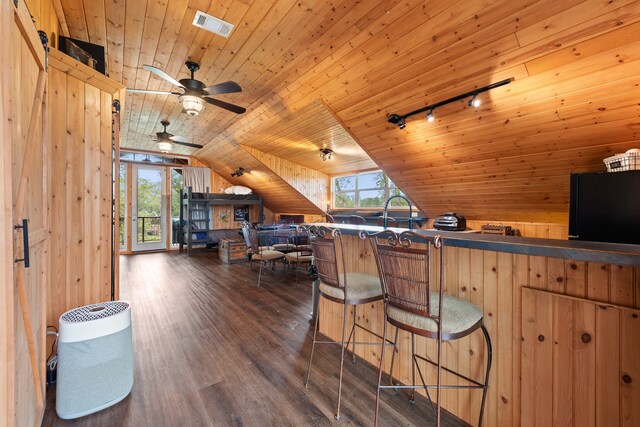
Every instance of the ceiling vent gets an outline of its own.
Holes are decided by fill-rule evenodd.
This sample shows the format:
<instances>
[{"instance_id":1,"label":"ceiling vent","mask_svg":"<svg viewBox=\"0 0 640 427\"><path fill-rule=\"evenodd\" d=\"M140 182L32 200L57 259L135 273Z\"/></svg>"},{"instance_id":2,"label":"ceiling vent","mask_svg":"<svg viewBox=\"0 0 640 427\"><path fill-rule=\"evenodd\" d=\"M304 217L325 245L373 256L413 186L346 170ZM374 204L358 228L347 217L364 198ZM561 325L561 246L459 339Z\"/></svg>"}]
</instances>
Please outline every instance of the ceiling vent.
<instances>
[{"instance_id":1,"label":"ceiling vent","mask_svg":"<svg viewBox=\"0 0 640 427\"><path fill-rule=\"evenodd\" d=\"M229 36L235 25L209 15L203 12L198 10L195 16L193 21L193 25L202 28L215 34L217 34L226 38Z\"/></svg>"}]
</instances>

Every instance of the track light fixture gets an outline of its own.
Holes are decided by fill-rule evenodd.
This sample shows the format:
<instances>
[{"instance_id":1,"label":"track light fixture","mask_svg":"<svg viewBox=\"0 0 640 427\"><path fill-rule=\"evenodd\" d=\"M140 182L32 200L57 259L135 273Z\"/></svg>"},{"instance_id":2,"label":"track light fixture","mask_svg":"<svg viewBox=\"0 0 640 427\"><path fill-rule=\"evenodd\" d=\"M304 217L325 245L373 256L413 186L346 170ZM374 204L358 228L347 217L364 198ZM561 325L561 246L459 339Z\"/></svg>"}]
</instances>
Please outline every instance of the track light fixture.
<instances>
[{"instance_id":1,"label":"track light fixture","mask_svg":"<svg viewBox=\"0 0 640 427\"><path fill-rule=\"evenodd\" d=\"M474 94L468 103L469 106L475 108L479 107L481 103L481 101L477 96L477 94Z\"/></svg>"},{"instance_id":2,"label":"track light fixture","mask_svg":"<svg viewBox=\"0 0 640 427\"><path fill-rule=\"evenodd\" d=\"M433 107L432 109L430 109L426 116L427 121L430 123L435 121L434 111Z\"/></svg>"},{"instance_id":3,"label":"track light fixture","mask_svg":"<svg viewBox=\"0 0 640 427\"><path fill-rule=\"evenodd\" d=\"M234 177L239 177L243 175L244 173L244 169L241 167L239 167L235 172L231 173L231 176Z\"/></svg>"},{"instance_id":4,"label":"track light fixture","mask_svg":"<svg viewBox=\"0 0 640 427\"><path fill-rule=\"evenodd\" d=\"M476 107L480 105L480 101L477 97L478 94L489 91L489 90L509 84L514 78L509 78L474 90L427 106L410 112L403 115L395 114L391 114L387 117L389 123L397 125L400 129L404 129L406 125L406 118L418 114L429 112L426 119L431 122L430 117L434 119L433 112L436 108L467 98L472 97L469 101L469 106Z\"/></svg>"},{"instance_id":5,"label":"track light fixture","mask_svg":"<svg viewBox=\"0 0 640 427\"><path fill-rule=\"evenodd\" d=\"M327 148L322 148L319 150L321 154L320 155L323 161L330 160L332 160L334 152L331 149Z\"/></svg>"}]
</instances>

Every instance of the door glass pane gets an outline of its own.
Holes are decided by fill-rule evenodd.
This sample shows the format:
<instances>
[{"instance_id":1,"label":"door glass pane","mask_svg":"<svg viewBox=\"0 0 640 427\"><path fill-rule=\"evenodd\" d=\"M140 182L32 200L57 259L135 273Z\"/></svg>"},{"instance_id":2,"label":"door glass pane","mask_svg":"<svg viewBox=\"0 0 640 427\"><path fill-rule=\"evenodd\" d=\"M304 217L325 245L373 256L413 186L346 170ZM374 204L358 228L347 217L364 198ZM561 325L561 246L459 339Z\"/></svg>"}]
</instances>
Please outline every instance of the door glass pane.
<instances>
[{"instance_id":1,"label":"door glass pane","mask_svg":"<svg viewBox=\"0 0 640 427\"><path fill-rule=\"evenodd\" d=\"M140 243L162 241L161 230L162 194L162 170L138 169L137 195L138 217L137 222L138 226L137 235L137 242Z\"/></svg>"},{"instance_id":2,"label":"door glass pane","mask_svg":"<svg viewBox=\"0 0 640 427\"><path fill-rule=\"evenodd\" d=\"M177 234L179 227L180 203L180 191L183 187L183 178L181 169L171 169L171 242L173 245L178 244L178 238Z\"/></svg>"},{"instance_id":3,"label":"door glass pane","mask_svg":"<svg viewBox=\"0 0 640 427\"><path fill-rule=\"evenodd\" d=\"M120 224L119 233L119 244L121 248L125 249L126 221L126 202L127 198L126 191L126 178L127 164L120 164L119 177L119 220Z\"/></svg>"}]
</instances>

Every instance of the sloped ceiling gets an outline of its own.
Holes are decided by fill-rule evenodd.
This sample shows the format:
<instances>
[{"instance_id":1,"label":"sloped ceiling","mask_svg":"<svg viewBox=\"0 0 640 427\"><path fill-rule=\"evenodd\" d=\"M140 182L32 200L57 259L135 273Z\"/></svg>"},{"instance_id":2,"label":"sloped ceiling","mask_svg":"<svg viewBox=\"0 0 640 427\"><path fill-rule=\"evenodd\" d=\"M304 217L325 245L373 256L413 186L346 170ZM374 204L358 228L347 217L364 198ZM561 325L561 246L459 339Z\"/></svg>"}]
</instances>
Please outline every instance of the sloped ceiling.
<instances>
[{"instance_id":1,"label":"sloped ceiling","mask_svg":"<svg viewBox=\"0 0 640 427\"><path fill-rule=\"evenodd\" d=\"M155 148L147 136L158 130L161 117L172 121L171 133L187 136L206 147L193 153L223 175L240 166L260 167L237 144L251 145L262 151L279 150L280 157L302 159L297 143L315 132L309 121L301 120L295 128L279 122L321 100L368 155L430 216L454 209L470 218L566 221L569 172L603 169L602 158L638 145L640 64L640 1L563 0L363 1L280 0L228 0L217 2L202 0L61 0L71 36L106 46L110 76L130 87L170 90L170 86L141 67L149 63L180 79L188 75L183 63L188 58L202 63L196 77L209 84L230 80L238 81L245 91L220 98L247 107L248 112L240 116L207 105L205 113L193 119L181 113L174 96L127 95L125 145L143 149ZM462 101L437 110L437 122L429 124L416 116L403 131L385 121L389 113L404 113L505 78L515 78L511 84L482 95L483 106L473 111ZM236 27L228 40L200 30L190 24L197 9L234 23ZM261 193L293 194L283 181L266 174L264 187L250 183ZM289 151L281 149L283 132L296 136ZM314 143L324 144L323 136Z\"/></svg>"}]
</instances>

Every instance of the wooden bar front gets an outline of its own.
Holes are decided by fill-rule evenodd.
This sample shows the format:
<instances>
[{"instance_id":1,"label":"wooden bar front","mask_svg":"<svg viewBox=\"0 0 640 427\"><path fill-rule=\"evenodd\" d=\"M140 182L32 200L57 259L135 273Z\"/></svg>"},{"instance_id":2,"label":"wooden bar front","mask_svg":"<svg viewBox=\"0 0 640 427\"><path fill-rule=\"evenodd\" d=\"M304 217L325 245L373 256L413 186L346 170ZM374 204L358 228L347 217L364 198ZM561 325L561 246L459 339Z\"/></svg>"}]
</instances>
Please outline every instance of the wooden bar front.
<instances>
[{"instance_id":1,"label":"wooden bar front","mask_svg":"<svg viewBox=\"0 0 640 427\"><path fill-rule=\"evenodd\" d=\"M493 345L493 361L484 424L488 426L635 426L640 425L640 334L634 331L640 330L640 267L448 246L445 251L445 281L447 293L470 301L482 308ZM466 338L443 344L443 360L445 365L477 380L481 379L485 364L485 346L479 331ZM443 407L473 425L477 424L481 392L476 390L443 390ZM344 235L347 270L378 275L370 244L354 235ZM320 304L320 331L334 340L341 340L342 308L322 298ZM404 383L411 384L410 335L401 331L398 355L392 376ZM384 320L382 302L357 307L357 318L381 334ZM377 368L380 348L375 346L358 346L355 352ZM416 337L417 351L436 360L434 341ZM425 366L427 382L435 385L435 370ZM383 391L382 399L396 399L404 397ZM444 382L458 384L455 377L445 374ZM389 370L391 357L385 357L385 371Z\"/></svg>"}]
</instances>

